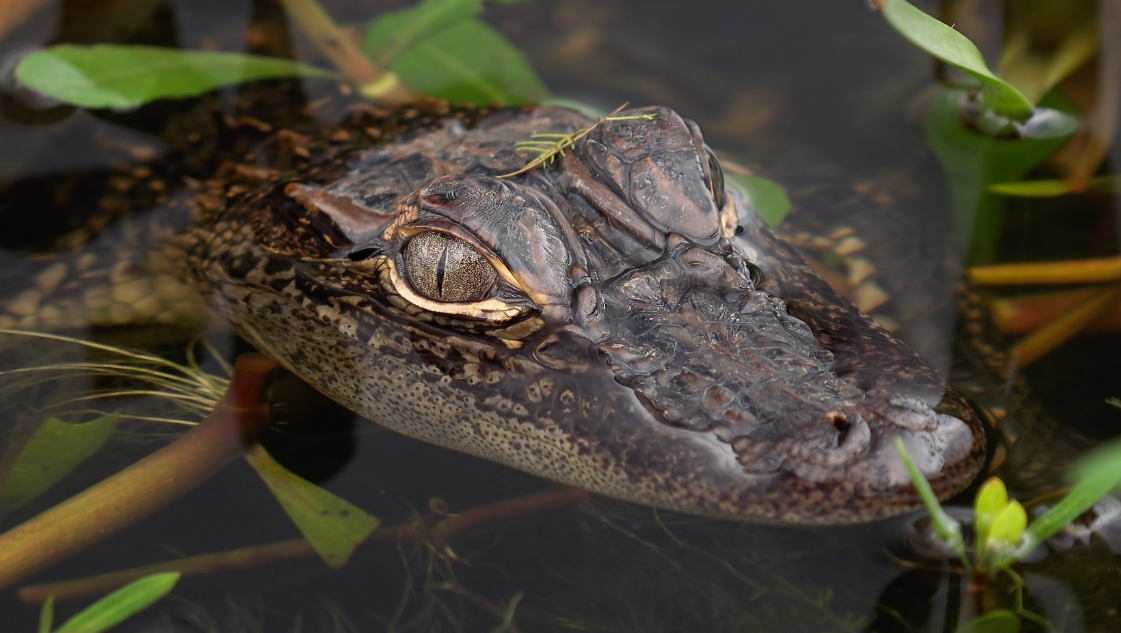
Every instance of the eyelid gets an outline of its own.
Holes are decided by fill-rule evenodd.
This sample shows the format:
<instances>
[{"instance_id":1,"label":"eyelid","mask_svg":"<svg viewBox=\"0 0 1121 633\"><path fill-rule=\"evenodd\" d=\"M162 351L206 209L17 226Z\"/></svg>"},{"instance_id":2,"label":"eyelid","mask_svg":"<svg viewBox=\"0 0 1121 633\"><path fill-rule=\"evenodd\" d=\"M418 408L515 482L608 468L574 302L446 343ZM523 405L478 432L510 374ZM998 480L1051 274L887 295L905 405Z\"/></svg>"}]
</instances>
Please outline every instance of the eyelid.
<instances>
[{"instance_id":1,"label":"eyelid","mask_svg":"<svg viewBox=\"0 0 1121 633\"><path fill-rule=\"evenodd\" d=\"M425 310L438 314L455 315L498 323L507 321L525 313L527 308L492 298L479 301L452 303L448 303L430 299L417 293L399 272L395 258L388 258L390 278L395 289L405 300Z\"/></svg>"}]
</instances>

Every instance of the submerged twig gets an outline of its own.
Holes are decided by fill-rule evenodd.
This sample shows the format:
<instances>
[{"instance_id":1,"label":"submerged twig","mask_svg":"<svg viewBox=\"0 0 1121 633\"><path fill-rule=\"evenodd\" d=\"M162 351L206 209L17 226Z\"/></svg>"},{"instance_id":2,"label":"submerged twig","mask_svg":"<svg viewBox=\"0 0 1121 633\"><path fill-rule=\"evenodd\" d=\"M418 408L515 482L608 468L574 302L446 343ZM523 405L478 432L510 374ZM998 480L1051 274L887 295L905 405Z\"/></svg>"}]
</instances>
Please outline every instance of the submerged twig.
<instances>
[{"instance_id":1,"label":"submerged twig","mask_svg":"<svg viewBox=\"0 0 1121 633\"><path fill-rule=\"evenodd\" d=\"M224 570L237 569L315 555L315 551L309 542L302 538L286 541L197 556L75 580L25 587L19 591L19 598L27 603L41 603L51 596L59 601L101 594L144 576L165 571L179 571L185 576L208 574ZM445 520L429 529L412 522L379 529L370 535L365 543L396 543L402 540L434 537L445 540L453 535L478 525L561 508L578 503L588 496L587 492L575 487L556 490L520 497L482 506L454 515L448 515Z\"/></svg>"}]
</instances>

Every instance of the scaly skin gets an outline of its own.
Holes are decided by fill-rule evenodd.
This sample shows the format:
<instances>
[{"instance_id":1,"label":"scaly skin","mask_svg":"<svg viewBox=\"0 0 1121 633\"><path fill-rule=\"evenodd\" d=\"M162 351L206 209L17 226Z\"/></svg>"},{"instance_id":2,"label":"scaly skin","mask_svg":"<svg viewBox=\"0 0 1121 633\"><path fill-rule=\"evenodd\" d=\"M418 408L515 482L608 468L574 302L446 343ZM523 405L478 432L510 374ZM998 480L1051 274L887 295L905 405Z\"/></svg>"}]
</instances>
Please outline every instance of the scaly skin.
<instances>
[{"instance_id":1,"label":"scaly skin","mask_svg":"<svg viewBox=\"0 0 1121 633\"><path fill-rule=\"evenodd\" d=\"M942 498L964 488L980 470L985 453L984 432L976 415L919 356L838 295L760 221L738 191L722 192L697 127L664 107L622 112L654 117L602 123L553 166L502 179L525 163L513 144L541 131L567 133L596 123L568 110L539 108L494 112L470 130L452 118L365 153L352 145L314 147L308 169L277 171L262 189L197 203L195 226L176 242L205 293L254 345L342 404L398 432L611 496L689 513L751 521L828 524L867 521L913 509L919 505L892 445L901 436ZM482 278L457 276L453 251L425 251L408 243L435 230L438 244L465 242L481 262ZM465 300L443 301L420 283L425 269L438 288L469 288Z\"/></svg>"}]
</instances>

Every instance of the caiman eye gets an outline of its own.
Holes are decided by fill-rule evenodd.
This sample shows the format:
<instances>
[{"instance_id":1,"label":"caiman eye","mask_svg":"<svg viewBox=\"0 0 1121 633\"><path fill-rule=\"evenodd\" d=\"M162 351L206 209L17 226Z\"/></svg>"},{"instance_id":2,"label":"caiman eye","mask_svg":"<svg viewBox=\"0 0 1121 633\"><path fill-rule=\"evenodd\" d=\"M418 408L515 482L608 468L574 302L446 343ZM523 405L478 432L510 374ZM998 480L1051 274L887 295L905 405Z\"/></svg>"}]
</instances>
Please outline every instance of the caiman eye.
<instances>
[{"instance_id":1,"label":"caiman eye","mask_svg":"<svg viewBox=\"0 0 1121 633\"><path fill-rule=\"evenodd\" d=\"M439 231L427 231L415 235L406 245L404 251L404 261L409 282L418 293L432 300L447 302L479 301L487 297L497 277L497 271L478 250L461 239Z\"/></svg>"},{"instance_id":2,"label":"caiman eye","mask_svg":"<svg viewBox=\"0 0 1121 633\"><path fill-rule=\"evenodd\" d=\"M706 151L708 162L709 179L710 189L718 209L723 209L726 196L725 192L723 172L718 159L712 151L706 146Z\"/></svg>"}]
</instances>

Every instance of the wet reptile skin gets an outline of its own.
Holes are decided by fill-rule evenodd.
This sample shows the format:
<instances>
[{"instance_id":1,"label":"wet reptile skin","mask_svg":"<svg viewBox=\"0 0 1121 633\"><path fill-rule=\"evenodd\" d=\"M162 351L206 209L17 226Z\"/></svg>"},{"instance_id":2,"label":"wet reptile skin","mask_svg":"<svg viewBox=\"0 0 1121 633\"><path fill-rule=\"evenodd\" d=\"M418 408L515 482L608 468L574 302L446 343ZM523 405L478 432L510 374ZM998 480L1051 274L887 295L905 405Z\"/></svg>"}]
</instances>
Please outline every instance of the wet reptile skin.
<instances>
[{"instance_id":1,"label":"wet reptile skin","mask_svg":"<svg viewBox=\"0 0 1121 633\"><path fill-rule=\"evenodd\" d=\"M197 226L177 241L204 293L254 345L343 405L400 433L613 497L705 516L769 522L830 524L866 521L910 510L919 505L891 443L901 436L941 498L964 488L981 469L985 435L974 412L922 359L837 294L761 222L738 191L723 189L696 125L664 107L623 112L651 118L602 122L555 165L503 179L527 161L513 144L541 132L567 133L596 123L568 110L539 108L494 112L469 128L453 118L366 152L336 149L311 158L311 168L277 178L258 191L229 196L230 203L197 204ZM484 281L459 282L452 267L463 252L473 255ZM452 293L468 287L465 301L443 301L431 284ZM423 244L455 244L458 249L425 251Z\"/></svg>"}]
</instances>

